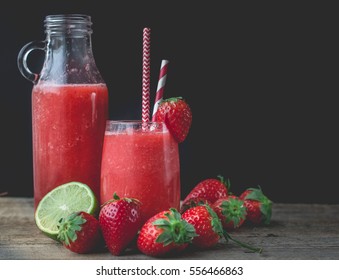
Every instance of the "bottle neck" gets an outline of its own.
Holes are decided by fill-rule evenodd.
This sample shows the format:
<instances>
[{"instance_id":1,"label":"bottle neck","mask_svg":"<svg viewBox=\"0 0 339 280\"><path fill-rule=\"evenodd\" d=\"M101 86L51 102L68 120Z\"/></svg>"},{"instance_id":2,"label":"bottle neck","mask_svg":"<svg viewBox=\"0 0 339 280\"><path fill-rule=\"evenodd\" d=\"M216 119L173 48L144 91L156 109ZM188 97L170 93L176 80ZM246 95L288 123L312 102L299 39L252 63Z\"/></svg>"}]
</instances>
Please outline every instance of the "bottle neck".
<instances>
[{"instance_id":1,"label":"bottle neck","mask_svg":"<svg viewBox=\"0 0 339 280\"><path fill-rule=\"evenodd\" d=\"M59 84L80 83L102 83L103 81L99 72L96 66L92 51L91 35L92 33L90 17L85 15L75 15L57 15L47 16L45 22L46 44L46 53L44 65L41 74L40 82L49 81Z\"/></svg>"},{"instance_id":2,"label":"bottle neck","mask_svg":"<svg viewBox=\"0 0 339 280\"><path fill-rule=\"evenodd\" d=\"M59 62L64 61L64 63L78 64L77 68L78 67L82 67L89 63L94 63L94 58L93 58L91 38L90 34L84 34L81 36L71 36L64 34L47 34L46 39L47 57L54 60ZM73 68L76 65L72 65Z\"/></svg>"}]
</instances>

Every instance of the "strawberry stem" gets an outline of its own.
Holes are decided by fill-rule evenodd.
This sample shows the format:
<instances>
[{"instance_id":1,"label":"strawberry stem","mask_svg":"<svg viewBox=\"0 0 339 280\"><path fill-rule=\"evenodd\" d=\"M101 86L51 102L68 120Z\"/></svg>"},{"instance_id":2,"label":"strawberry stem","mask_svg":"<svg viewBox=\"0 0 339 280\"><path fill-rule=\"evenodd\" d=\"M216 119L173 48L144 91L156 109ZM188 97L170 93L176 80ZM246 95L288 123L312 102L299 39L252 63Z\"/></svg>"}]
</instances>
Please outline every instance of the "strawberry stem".
<instances>
[{"instance_id":1,"label":"strawberry stem","mask_svg":"<svg viewBox=\"0 0 339 280\"><path fill-rule=\"evenodd\" d=\"M77 234L76 232L81 230L84 223L86 223L86 219L82 217L80 212L74 212L65 218L61 218L57 226L58 228L58 235L57 237L59 241L63 242L67 245L69 245L77 239Z\"/></svg>"},{"instance_id":2,"label":"strawberry stem","mask_svg":"<svg viewBox=\"0 0 339 280\"><path fill-rule=\"evenodd\" d=\"M230 197L222 202L220 206L222 215L223 216L226 223L233 222L235 228L240 226L242 221L245 220L246 216L246 207L244 206L244 202L236 197L237 198Z\"/></svg>"},{"instance_id":3,"label":"strawberry stem","mask_svg":"<svg viewBox=\"0 0 339 280\"><path fill-rule=\"evenodd\" d=\"M270 222L272 213L272 202L263 192L260 186L258 184L258 188L250 188L246 189L251 191L245 196L245 199L259 201L260 203L260 210L262 214L262 220L267 226Z\"/></svg>"},{"instance_id":4,"label":"strawberry stem","mask_svg":"<svg viewBox=\"0 0 339 280\"><path fill-rule=\"evenodd\" d=\"M189 223L181 218L181 214L174 208L170 208L169 212L164 215L168 218L166 219L157 219L152 223L157 227L163 229L163 232L157 237L156 242L161 243L165 246L173 243L179 245L187 243L191 243L193 238L197 235L194 227Z\"/></svg>"},{"instance_id":5,"label":"strawberry stem","mask_svg":"<svg viewBox=\"0 0 339 280\"><path fill-rule=\"evenodd\" d=\"M231 189L231 185L230 180L229 178L225 179L222 175L218 175L217 178L222 182L220 183L224 184L229 194L232 194L230 190Z\"/></svg>"},{"instance_id":6,"label":"strawberry stem","mask_svg":"<svg viewBox=\"0 0 339 280\"><path fill-rule=\"evenodd\" d=\"M121 198L116 194L118 193L114 192L113 197L115 200L119 200Z\"/></svg>"},{"instance_id":7,"label":"strawberry stem","mask_svg":"<svg viewBox=\"0 0 339 280\"><path fill-rule=\"evenodd\" d=\"M238 240L237 240L232 237L224 230L223 233L226 240L230 239L231 240L236 243L242 247L246 248L254 252L257 252L261 254L263 250L262 248L257 248L250 245L242 242Z\"/></svg>"}]
</instances>

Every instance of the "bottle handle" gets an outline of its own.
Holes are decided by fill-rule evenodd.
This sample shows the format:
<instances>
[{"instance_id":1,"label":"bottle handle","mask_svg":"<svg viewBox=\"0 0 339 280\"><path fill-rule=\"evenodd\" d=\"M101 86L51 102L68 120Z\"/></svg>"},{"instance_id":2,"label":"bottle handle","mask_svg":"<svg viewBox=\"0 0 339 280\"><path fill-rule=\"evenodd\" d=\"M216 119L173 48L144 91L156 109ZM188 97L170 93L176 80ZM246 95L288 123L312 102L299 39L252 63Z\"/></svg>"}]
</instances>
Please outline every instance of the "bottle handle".
<instances>
[{"instance_id":1,"label":"bottle handle","mask_svg":"<svg viewBox=\"0 0 339 280\"><path fill-rule=\"evenodd\" d=\"M33 73L29 68L27 62L28 55L29 55L31 51L36 50L41 50L46 51L46 45L45 41L32 41L23 46L20 51L17 58L17 63L20 73L28 80L36 84L39 79L40 75L40 74Z\"/></svg>"}]
</instances>

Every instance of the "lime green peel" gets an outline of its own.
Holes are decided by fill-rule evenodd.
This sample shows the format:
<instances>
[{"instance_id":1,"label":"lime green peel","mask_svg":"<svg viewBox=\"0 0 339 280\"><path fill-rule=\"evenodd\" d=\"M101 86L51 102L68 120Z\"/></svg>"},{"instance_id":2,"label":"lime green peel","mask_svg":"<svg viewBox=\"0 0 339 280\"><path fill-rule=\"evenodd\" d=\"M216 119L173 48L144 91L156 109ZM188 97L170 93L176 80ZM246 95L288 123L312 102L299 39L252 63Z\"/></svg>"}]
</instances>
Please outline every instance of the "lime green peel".
<instances>
[{"instance_id":1,"label":"lime green peel","mask_svg":"<svg viewBox=\"0 0 339 280\"><path fill-rule=\"evenodd\" d=\"M65 184L64 184L57 187L45 195L38 205L35 212L35 221L38 228L45 234L51 238L57 240L58 230L57 224L61 218L65 218L72 213L82 211L86 212L94 216L97 216L99 209L98 201L94 193L88 185L78 182L70 182Z\"/></svg>"}]
</instances>

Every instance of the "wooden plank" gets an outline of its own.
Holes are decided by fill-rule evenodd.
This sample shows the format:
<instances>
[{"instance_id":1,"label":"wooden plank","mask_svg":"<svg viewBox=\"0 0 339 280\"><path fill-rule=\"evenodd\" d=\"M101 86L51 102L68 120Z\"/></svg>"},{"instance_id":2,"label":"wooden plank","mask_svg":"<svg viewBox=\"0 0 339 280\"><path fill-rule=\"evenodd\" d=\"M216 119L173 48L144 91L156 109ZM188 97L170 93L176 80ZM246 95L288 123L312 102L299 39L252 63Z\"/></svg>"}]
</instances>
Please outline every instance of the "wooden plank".
<instances>
[{"instance_id":1,"label":"wooden plank","mask_svg":"<svg viewBox=\"0 0 339 280\"><path fill-rule=\"evenodd\" d=\"M299 204L278 204L273 205L272 223L268 226L251 226L245 225L238 230L230 233L236 239L264 249L262 254L248 252L231 241L227 243L223 240L213 249L202 251L191 249L184 251L181 255L168 258L177 259L210 259L249 260L256 259L260 260L271 259L308 259L339 259L339 205ZM102 252L83 255L73 253L65 249L57 242L43 235L35 225L33 211L33 200L29 198L20 198L0 197L0 259L10 260L21 259L117 259L154 259L140 253L136 250L129 250L122 256L114 256L107 252Z\"/></svg>"}]
</instances>

